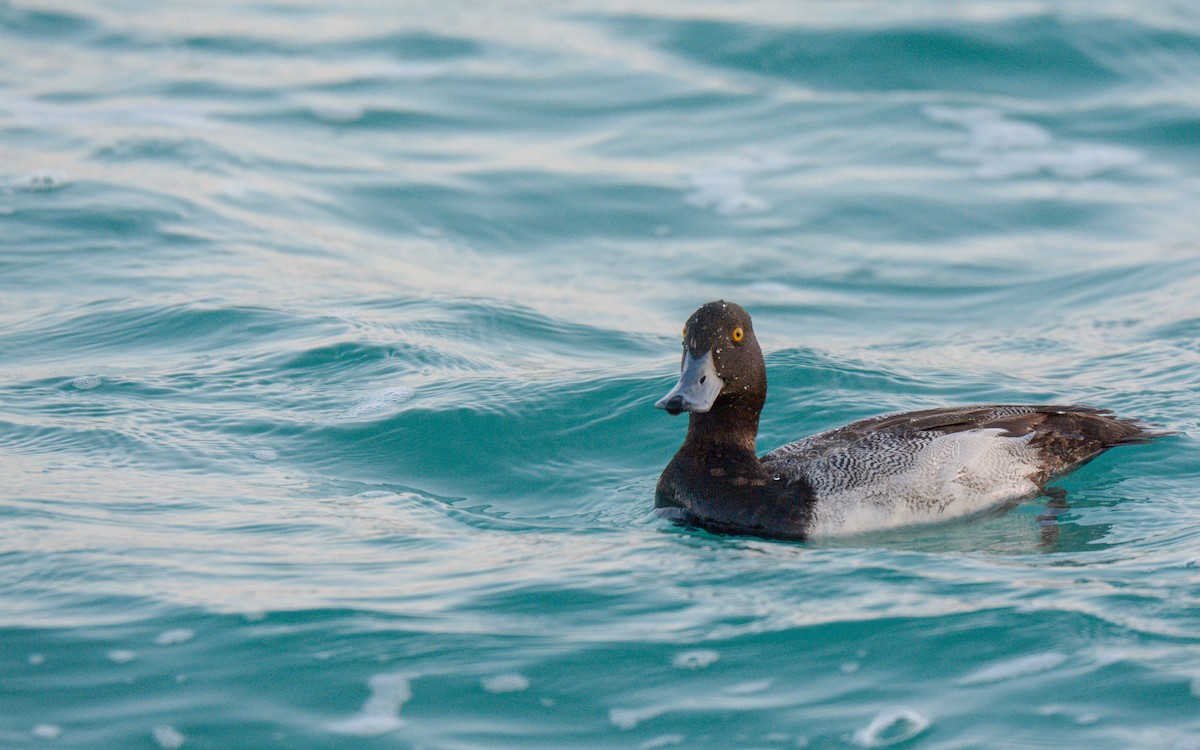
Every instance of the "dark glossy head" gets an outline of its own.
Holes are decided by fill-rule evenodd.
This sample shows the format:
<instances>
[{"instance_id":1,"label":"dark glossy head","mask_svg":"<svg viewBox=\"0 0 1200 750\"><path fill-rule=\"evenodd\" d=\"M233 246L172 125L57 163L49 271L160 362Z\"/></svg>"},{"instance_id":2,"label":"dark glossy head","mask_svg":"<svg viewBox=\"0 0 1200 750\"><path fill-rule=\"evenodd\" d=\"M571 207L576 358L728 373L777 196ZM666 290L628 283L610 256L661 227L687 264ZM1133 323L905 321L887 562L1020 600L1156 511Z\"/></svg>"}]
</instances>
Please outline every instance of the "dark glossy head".
<instances>
[{"instance_id":1,"label":"dark glossy head","mask_svg":"<svg viewBox=\"0 0 1200 750\"><path fill-rule=\"evenodd\" d=\"M750 315L737 304L720 300L703 305L688 319L683 332L683 353L680 379L674 388L655 405L674 415L684 411L702 415L714 410L724 411L731 408L752 412L755 424L765 398L767 387L765 367L761 350L754 333Z\"/></svg>"}]
</instances>

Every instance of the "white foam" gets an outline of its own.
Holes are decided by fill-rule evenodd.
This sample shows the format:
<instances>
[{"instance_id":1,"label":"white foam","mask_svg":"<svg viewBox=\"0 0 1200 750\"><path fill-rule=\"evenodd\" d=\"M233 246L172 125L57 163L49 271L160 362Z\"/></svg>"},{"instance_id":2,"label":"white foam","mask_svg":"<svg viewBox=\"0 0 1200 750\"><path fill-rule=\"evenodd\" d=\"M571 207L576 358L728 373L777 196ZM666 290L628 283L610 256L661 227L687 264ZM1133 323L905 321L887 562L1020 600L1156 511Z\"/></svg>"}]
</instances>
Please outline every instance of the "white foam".
<instances>
[{"instance_id":1,"label":"white foam","mask_svg":"<svg viewBox=\"0 0 1200 750\"><path fill-rule=\"evenodd\" d=\"M931 121L957 125L969 131L972 146L983 149L994 150L1028 149L1048 146L1053 140L1049 131L1035 124L1008 120L997 110L986 108L955 108L940 106L929 106L923 112Z\"/></svg>"},{"instance_id":2,"label":"white foam","mask_svg":"<svg viewBox=\"0 0 1200 750\"><path fill-rule=\"evenodd\" d=\"M976 173L983 177L997 179L1032 176L1046 172L1065 179L1082 180L1099 174L1134 165L1140 160L1140 156L1131 150L1118 147L1077 145L1063 147L1058 150L1025 151L996 154L968 155L965 159L977 162Z\"/></svg>"},{"instance_id":3,"label":"white foam","mask_svg":"<svg viewBox=\"0 0 1200 750\"><path fill-rule=\"evenodd\" d=\"M45 740L56 740L62 733L62 728L53 724L40 724L32 728L32 734L35 738Z\"/></svg>"},{"instance_id":4,"label":"white foam","mask_svg":"<svg viewBox=\"0 0 1200 750\"><path fill-rule=\"evenodd\" d=\"M120 664L128 663L133 661L137 658L137 654L134 651L121 649L108 651L107 657L115 663Z\"/></svg>"},{"instance_id":5,"label":"white foam","mask_svg":"<svg viewBox=\"0 0 1200 750\"><path fill-rule=\"evenodd\" d=\"M787 157L777 154L761 154L725 157L685 174L693 189L684 199L691 205L725 215L763 213L770 209L770 203L749 193L747 183L749 179L785 170L793 166L795 162Z\"/></svg>"},{"instance_id":6,"label":"white foam","mask_svg":"<svg viewBox=\"0 0 1200 750\"><path fill-rule=\"evenodd\" d=\"M1068 657L1060 652L1045 652L998 662L975 671L957 680L955 684L962 686L980 685L1020 678L1054 669L1067 661Z\"/></svg>"},{"instance_id":7,"label":"white foam","mask_svg":"<svg viewBox=\"0 0 1200 750\"><path fill-rule=\"evenodd\" d=\"M410 388L400 386L382 390L371 394L361 400L349 408L346 413L349 418L357 418L373 416L391 411L413 397L414 391Z\"/></svg>"},{"instance_id":8,"label":"white foam","mask_svg":"<svg viewBox=\"0 0 1200 750\"><path fill-rule=\"evenodd\" d=\"M231 200L244 200L253 196L265 196L266 192L254 182L250 180L222 180L220 186L217 187L217 194L223 198L228 198Z\"/></svg>"},{"instance_id":9,"label":"white foam","mask_svg":"<svg viewBox=\"0 0 1200 750\"><path fill-rule=\"evenodd\" d=\"M2 101L4 113L17 122L31 126L57 130L64 126L85 128L114 125L160 125L181 129L209 129L214 124L199 107L182 108L177 105L170 107L150 107L141 102L127 106L107 106L99 108L87 104L83 105L73 102L49 102L9 96Z\"/></svg>"},{"instance_id":10,"label":"white foam","mask_svg":"<svg viewBox=\"0 0 1200 750\"><path fill-rule=\"evenodd\" d=\"M942 149L937 154L943 159L974 164L976 175L991 179L1002 179L1033 176L1045 173L1064 179L1083 180L1103 173L1133 166L1142 160L1141 153L1132 149L1102 144L1077 144L1058 141L1044 128L1032 123L1010 120L997 110L982 108L958 108L931 106L923 111L930 120L959 126L967 130L968 144L962 147Z\"/></svg>"},{"instance_id":11,"label":"white foam","mask_svg":"<svg viewBox=\"0 0 1200 750\"><path fill-rule=\"evenodd\" d=\"M328 729L334 733L357 736L376 736L389 733L403 726L404 722L398 715L400 709L411 697L409 678L402 674L379 674L371 677L368 683L371 693L359 713L346 719L328 724Z\"/></svg>"},{"instance_id":12,"label":"white foam","mask_svg":"<svg viewBox=\"0 0 1200 750\"><path fill-rule=\"evenodd\" d=\"M771 281L762 281L750 284L744 287L744 292L749 295L762 299L773 301L781 300L790 296L794 295L796 291L793 287L781 282Z\"/></svg>"},{"instance_id":13,"label":"white foam","mask_svg":"<svg viewBox=\"0 0 1200 750\"><path fill-rule=\"evenodd\" d=\"M29 655L27 659L28 663L33 666L37 666L43 664L45 660L44 655L39 653L35 653Z\"/></svg>"},{"instance_id":14,"label":"white foam","mask_svg":"<svg viewBox=\"0 0 1200 750\"><path fill-rule=\"evenodd\" d=\"M518 673L508 673L482 678L481 683L482 688L491 693L498 694L525 691L530 685L530 681L524 676Z\"/></svg>"},{"instance_id":15,"label":"white foam","mask_svg":"<svg viewBox=\"0 0 1200 750\"><path fill-rule=\"evenodd\" d=\"M174 728L167 725L161 725L156 727L152 730L152 734L155 741L159 746L165 750L177 750L185 744L185 739L184 735Z\"/></svg>"},{"instance_id":16,"label":"white foam","mask_svg":"<svg viewBox=\"0 0 1200 750\"><path fill-rule=\"evenodd\" d=\"M12 181L11 185L13 189L28 192L46 192L62 188L70 184L70 179L61 173L46 170L29 173Z\"/></svg>"},{"instance_id":17,"label":"white foam","mask_svg":"<svg viewBox=\"0 0 1200 750\"><path fill-rule=\"evenodd\" d=\"M719 653L713 650L702 649L691 651L681 652L675 655L672 659L672 665L677 668L696 669L706 668L720 659Z\"/></svg>"},{"instance_id":18,"label":"white foam","mask_svg":"<svg viewBox=\"0 0 1200 750\"><path fill-rule=\"evenodd\" d=\"M72 382L72 386L77 389L83 391L93 389L101 385L103 381L99 376L82 376L75 378Z\"/></svg>"},{"instance_id":19,"label":"white foam","mask_svg":"<svg viewBox=\"0 0 1200 750\"><path fill-rule=\"evenodd\" d=\"M1052 704L1040 707L1038 713L1043 716L1065 716L1071 719L1079 726L1090 726L1099 722L1102 718L1100 714L1093 712L1073 712L1061 705L1057 704Z\"/></svg>"},{"instance_id":20,"label":"white foam","mask_svg":"<svg viewBox=\"0 0 1200 750\"><path fill-rule=\"evenodd\" d=\"M882 709L866 727L855 732L854 741L862 747L882 747L900 743L915 737L929 727L931 722L928 718L911 708L902 705Z\"/></svg>"},{"instance_id":21,"label":"white foam","mask_svg":"<svg viewBox=\"0 0 1200 750\"><path fill-rule=\"evenodd\" d=\"M163 646L180 644L191 640L195 634L193 630L185 628L179 628L165 631L159 634L154 640L155 644Z\"/></svg>"},{"instance_id":22,"label":"white foam","mask_svg":"<svg viewBox=\"0 0 1200 750\"><path fill-rule=\"evenodd\" d=\"M609 710L610 721L618 728L622 730L631 730L643 722L655 718L668 712L670 708L666 706L648 706L628 709L616 708Z\"/></svg>"},{"instance_id":23,"label":"white foam","mask_svg":"<svg viewBox=\"0 0 1200 750\"><path fill-rule=\"evenodd\" d=\"M331 124L348 124L362 119L366 113L362 107L349 102L330 98L323 98L309 101L306 106L310 113L318 119Z\"/></svg>"},{"instance_id":24,"label":"white foam","mask_svg":"<svg viewBox=\"0 0 1200 750\"><path fill-rule=\"evenodd\" d=\"M657 750L661 748L680 745L686 740L685 736L680 734L664 734L646 741L639 745L639 750Z\"/></svg>"},{"instance_id":25,"label":"white foam","mask_svg":"<svg viewBox=\"0 0 1200 750\"><path fill-rule=\"evenodd\" d=\"M725 693L731 695L750 695L765 692L772 686L773 679L765 679L745 682L736 684L729 687L724 690Z\"/></svg>"},{"instance_id":26,"label":"white foam","mask_svg":"<svg viewBox=\"0 0 1200 750\"><path fill-rule=\"evenodd\" d=\"M271 449L259 449L254 452L253 457L258 460L266 462L271 462L277 460L278 456L277 452Z\"/></svg>"},{"instance_id":27,"label":"white foam","mask_svg":"<svg viewBox=\"0 0 1200 750\"><path fill-rule=\"evenodd\" d=\"M359 75L366 77L377 77L390 79L411 80L424 80L434 78L445 74L451 68L444 63L436 61L393 61L373 61L357 66Z\"/></svg>"}]
</instances>

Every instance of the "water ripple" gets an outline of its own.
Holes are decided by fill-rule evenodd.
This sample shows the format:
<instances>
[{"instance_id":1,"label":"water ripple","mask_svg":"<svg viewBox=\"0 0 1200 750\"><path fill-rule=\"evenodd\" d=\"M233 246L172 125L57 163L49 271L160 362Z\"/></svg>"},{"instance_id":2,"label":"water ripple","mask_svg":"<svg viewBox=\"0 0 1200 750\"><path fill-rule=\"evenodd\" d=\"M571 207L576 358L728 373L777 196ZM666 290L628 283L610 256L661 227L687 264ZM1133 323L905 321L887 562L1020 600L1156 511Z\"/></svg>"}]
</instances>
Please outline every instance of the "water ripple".
<instances>
[{"instance_id":1,"label":"water ripple","mask_svg":"<svg viewBox=\"0 0 1200 750\"><path fill-rule=\"evenodd\" d=\"M1200 17L1180 3L1113 4L676 2L471 5L290 2L76 3L53 8L0 0L0 420L0 695L0 745L325 747L355 743L437 747L699 747L985 746L1190 747L1196 742L1199 511L1196 454L1200 264L1196 262ZM652 513L655 481L687 427L652 408L679 371L679 326L703 300L739 300L753 312L772 383L758 449L883 411L989 401L1085 401L1182 433L1104 455L1061 483L1071 500L1053 546L1041 543L1038 501L969 521L807 545L725 537L673 525Z\"/></svg>"}]
</instances>

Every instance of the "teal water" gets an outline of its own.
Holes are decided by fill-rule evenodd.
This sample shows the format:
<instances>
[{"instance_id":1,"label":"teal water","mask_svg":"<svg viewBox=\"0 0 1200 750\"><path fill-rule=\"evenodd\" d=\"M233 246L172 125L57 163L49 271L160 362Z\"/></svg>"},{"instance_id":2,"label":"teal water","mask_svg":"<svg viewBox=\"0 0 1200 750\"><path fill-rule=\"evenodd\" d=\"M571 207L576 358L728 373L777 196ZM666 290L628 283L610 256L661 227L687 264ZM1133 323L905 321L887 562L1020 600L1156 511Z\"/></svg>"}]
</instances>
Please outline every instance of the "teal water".
<instances>
[{"instance_id":1,"label":"teal water","mask_svg":"<svg viewBox=\"0 0 1200 750\"><path fill-rule=\"evenodd\" d=\"M997 747L1200 748L1200 178L1200 11L1181 2L643 3L199 2L0 0L0 748L671 748ZM702 301L734 299L753 313L772 381L759 449L879 412L972 402L1079 400L1181 432L1165 441L1113 451L1063 482L1072 501L1055 545L1041 545L1038 502L966 522L811 545L720 537L673 527L651 514L654 481L682 438L684 423L651 407L675 380L680 325Z\"/></svg>"}]
</instances>

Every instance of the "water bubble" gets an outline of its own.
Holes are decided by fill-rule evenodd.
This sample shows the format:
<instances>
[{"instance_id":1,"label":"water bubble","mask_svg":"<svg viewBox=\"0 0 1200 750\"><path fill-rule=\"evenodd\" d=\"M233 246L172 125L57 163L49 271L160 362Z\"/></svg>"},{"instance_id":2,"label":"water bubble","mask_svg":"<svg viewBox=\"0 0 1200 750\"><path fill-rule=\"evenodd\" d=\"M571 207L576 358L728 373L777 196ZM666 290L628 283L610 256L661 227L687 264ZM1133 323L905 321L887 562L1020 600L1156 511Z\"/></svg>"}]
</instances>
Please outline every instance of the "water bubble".
<instances>
[{"instance_id":1,"label":"water bubble","mask_svg":"<svg viewBox=\"0 0 1200 750\"><path fill-rule=\"evenodd\" d=\"M610 710L609 715L610 721L618 728L622 730L629 730L635 728L642 722L667 713L670 709L664 706L648 706L628 709L616 708Z\"/></svg>"},{"instance_id":2,"label":"water bubble","mask_svg":"<svg viewBox=\"0 0 1200 750\"><path fill-rule=\"evenodd\" d=\"M309 102L307 107L310 113L318 119L331 124L348 124L362 119L366 113L361 106L351 102L333 99L322 99Z\"/></svg>"},{"instance_id":3,"label":"water bubble","mask_svg":"<svg viewBox=\"0 0 1200 750\"><path fill-rule=\"evenodd\" d=\"M88 376L82 376L75 378L72 382L72 386L79 390L84 391L93 389L101 385L103 381L100 377L90 375Z\"/></svg>"},{"instance_id":4,"label":"water bubble","mask_svg":"<svg viewBox=\"0 0 1200 750\"><path fill-rule=\"evenodd\" d=\"M39 724L32 729L32 735L36 738L44 740L55 740L62 734L62 730L59 726L51 724Z\"/></svg>"},{"instance_id":5,"label":"water bubble","mask_svg":"<svg viewBox=\"0 0 1200 750\"><path fill-rule=\"evenodd\" d=\"M1050 670L1066 662L1068 657L1064 654L1057 652L1046 652L1016 658L995 663L977 670L957 680L955 684L962 686L979 685L1008 680L1026 676Z\"/></svg>"},{"instance_id":6,"label":"water bubble","mask_svg":"<svg viewBox=\"0 0 1200 750\"><path fill-rule=\"evenodd\" d=\"M763 175L782 171L793 166L794 162L786 156L771 154L725 157L686 174L694 190L685 197L686 202L699 208L710 209L719 214L728 215L762 213L770 210L770 204L748 192L746 185L748 179Z\"/></svg>"},{"instance_id":7,"label":"water bubble","mask_svg":"<svg viewBox=\"0 0 1200 750\"><path fill-rule=\"evenodd\" d=\"M155 639L155 644L164 646L169 645L174 645L186 642L192 639L195 634L193 630L185 628L179 628L165 631L159 634Z\"/></svg>"},{"instance_id":8,"label":"water bubble","mask_svg":"<svg viewBox=\"0 0 1200 750\"><path fill-rule=\"evenodd\" d=\"M525 690L529 687L530 683L526 677L517 673L510 673L492 676L481 679L481 685L484 690L495 694L517 692Z\"/></svg>"},{"instance_id":9,"label":"water bubble","mask_svg":"<svg viewBox=\"0 0 1200 750\"><path fill-rule=\"evenodd\" d=\"M255 188L249 183L243 181L229 180L221 183L219 194L223 197L235 200L243 200L249 195L254 192Z\"/></svg>"},{"instance_id":10,"label":"water bubble","mask_svg":"<svg viewBox=\"0 0 1200 750\"><path fill-rule=\"evenodd\" d=\"M930 720L912 708L901 706L896 706L883 709L865 728L854 733L854 741L862 747L882 747L903 742L916 736L929 727Z\"/></svg>"},{"instance_id":11,"label":"water bubble","mask_svg":"<svg viewBox=\"0 0 1200 750\"><path fill-rule=\"evenodd\" d=\"M766 679L749 681L732 685L724 690L725 693L731 695L749 695L761 693L767 691L773 683L772 679L768 678Z\"/></svg>"},{"instance_id":12,"label":"water bubble","mask_svg":"<svg viewBox=\"0 0 1200 750\"><path fill-rule=\"evenodd\" d=\"M666 734L648 740L639 745L639 750L658 750L662 748L680 745L683 744L686 738L681 734Z\"/></svg>"},{"instance_id":13,"label":"water bubble","mask_svg":"<svg viewBox=\"0 0 1200 750\"><path fill-rule=\"evenodd\" d=\"M29 655L27 659L28 663L33 666L37 666L43 664L45 660L45 656L39 653L35 653Z\"/></svg>"},{"instance_id":14,"label":"water bubble","mask_svg":"<svg viewBox=\"0 0 1200 750\"><path fill-rule=\"evenodd\" d=\"M672 658L672 665L678 668L694 669L701 669L709 666L719 660L719 653L715 651L703 649L678 653Z\"/></svg>"},{"instance_id":15,"label":"water bubble","mask_svg":"<svg viewBox=\"0 0 1200 750\"><path fill-rule=\"evenodd\" d=\"M969 144L963 147L943 149L937 155L946 160L975 163L977 176L992 179L1026 177L1047 174L1063 179L1084 180L1106 172L1134 166L1142 160L1140 152L1121 147L1102 144L1063 143L1055 140L1049 131L1039 125L1007 119L1003 113L993 109L931 106L923 111L930 120L959 126L967 131Z\"/></svg>"},{"instance_id":16,"label":"water bubble","mask_svg":"<svg viewBox=\"0 0 1200 750\"><path fill-rule=\"evenodd\" d=\"M266 462L271 462L277 460L278 456L277 452L271 449L259 449L254 452L253 457L258 460Z\"/></svg>"},{"instance_id":17,"label":"water bubble","mask_svg":"<svg viewBox=\"0 0 1200 750\"><path fill-rule=\"evenodd\" d=\"M137 654L131 650L117 649L109 651L107 655L109 659L115 663L120 664L129 663L137 658Z\"/></svg>"},{"instance_id":18,"label":"water bubble","mask_svg":"<svg viewBox=\"0 0 1200 750\"><path fill-rule=\"evenodd\" d=\"M340 734L359 736L375 736L389 733L404 725L404 721L398 717L399 709L412 697L408 676L400 674L381 674L370 677L369 684L371 694L358 714L347 719L331 723L328 727L330 731Z\"/></svg>"},{"instance_id":19,"label":"water bubble","mask_svg":"<svg viewBox=\"0 0 1200 750\"><path fill-rule=\"evenodd\" d=\"M179 731L168 725L162 725L154 728L152 732L154 740L159 746L165 750L177 750L185 743L185 737Z\"/></svg>"},{"instance_id":20,"label":"water bubble","mask_svg":"<svg viewBox=\"0 0 1200 750\"><path fill-rule=\"evenodd\" d=\"M1064 706L1057 704L1049 704L1038 709L1038 713L1043 716L1051 717L1056 716L1063 716L1070 719L1080 726L1089 726L1097 723L1102 719L1101 715L1095 712L1086 711L1082 712L1074 711Z\"/></svg>"},{"instance_id":21,"label":"water bubble","mask_svg":"<svg viewBox=\"0 0 1200 750\"><path fill-rule=\"evenodd\" d=\"M389 412L412 398L415 392L410 388L401 386L378 391L364 398L347 410L346 415L351 418L369 417Z\"/></svg>"}]
</instances>

